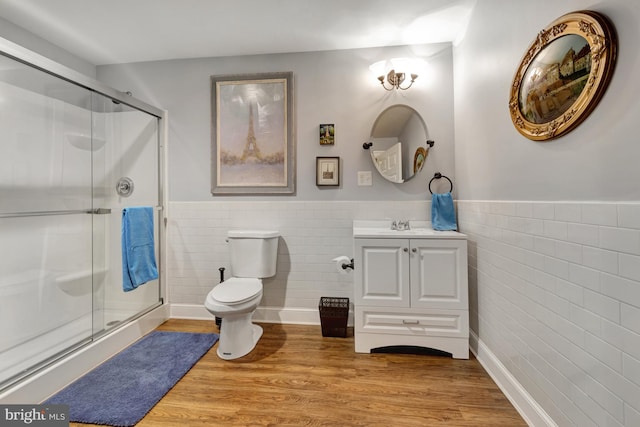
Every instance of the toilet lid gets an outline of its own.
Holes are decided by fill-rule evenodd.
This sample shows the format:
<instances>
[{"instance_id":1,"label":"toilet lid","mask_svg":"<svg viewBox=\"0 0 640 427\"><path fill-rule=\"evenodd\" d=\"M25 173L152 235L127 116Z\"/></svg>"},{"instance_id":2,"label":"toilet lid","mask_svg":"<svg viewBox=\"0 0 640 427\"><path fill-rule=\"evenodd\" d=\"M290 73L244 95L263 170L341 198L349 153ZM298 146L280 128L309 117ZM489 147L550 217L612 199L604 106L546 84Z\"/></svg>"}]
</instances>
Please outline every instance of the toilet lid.
<instances>
[{"instance_id":1,"label":"toilet lid","mask_svg":"<svg viewBox=\"0 0 640 427\"><path fill-rule=\"evenodd\" d=\"M212 291L211 296L220 303L233 305L242 303L251 299L258 295L262 290L262 283L260 279L254 278L231 278L214 287Z\"/></svg>"}]
</instances>

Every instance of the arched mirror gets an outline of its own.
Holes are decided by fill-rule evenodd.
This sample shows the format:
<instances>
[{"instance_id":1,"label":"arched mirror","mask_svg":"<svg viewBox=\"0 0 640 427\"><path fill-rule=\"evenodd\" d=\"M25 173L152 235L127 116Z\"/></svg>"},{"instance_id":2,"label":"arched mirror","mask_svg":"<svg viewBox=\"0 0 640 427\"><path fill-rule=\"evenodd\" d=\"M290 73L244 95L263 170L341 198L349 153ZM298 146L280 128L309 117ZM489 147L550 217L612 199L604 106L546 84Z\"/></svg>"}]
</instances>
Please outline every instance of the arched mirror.
<instances>
[{"instance_id":1,"label":"arched mirror","mask_svg":"<svg viewBox=\"0 0 640 427\"><path fill-rule=\"evenodd\" d=\"M434 145L434 141L428 140L426 124L418 112L409 106L398 104L389 107L382 112L375 121L372 128L369 142L364 144L363 147L370 150L371 159L379 173L386 179L395 183L403 183L417 175L422 169L430 148Z\"/></svg>"}]
</instances>

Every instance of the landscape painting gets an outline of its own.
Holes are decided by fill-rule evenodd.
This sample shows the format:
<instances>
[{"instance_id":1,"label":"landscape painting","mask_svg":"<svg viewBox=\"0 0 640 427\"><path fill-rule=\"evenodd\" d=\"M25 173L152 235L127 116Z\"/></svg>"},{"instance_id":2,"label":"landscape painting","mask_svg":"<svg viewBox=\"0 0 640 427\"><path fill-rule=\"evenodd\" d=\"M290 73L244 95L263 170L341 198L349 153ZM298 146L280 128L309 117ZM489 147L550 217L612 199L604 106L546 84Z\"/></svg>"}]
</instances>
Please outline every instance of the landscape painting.
<instances>
[{"instance_id":1,"label":"landscape painting","mask_svg":"<svg viewBox=\"0 0 640 427\"><path fill-rule=\"evenodd\" d=\"M521 112L524 118L532 123L541 124L554 120L564 114L578 98L586 85L591 69L591 50L588 41L580 35L571 34L556 39L542 50L534 59L527 70L522 82L519 98Z\"/></svg>"}]
</instances>

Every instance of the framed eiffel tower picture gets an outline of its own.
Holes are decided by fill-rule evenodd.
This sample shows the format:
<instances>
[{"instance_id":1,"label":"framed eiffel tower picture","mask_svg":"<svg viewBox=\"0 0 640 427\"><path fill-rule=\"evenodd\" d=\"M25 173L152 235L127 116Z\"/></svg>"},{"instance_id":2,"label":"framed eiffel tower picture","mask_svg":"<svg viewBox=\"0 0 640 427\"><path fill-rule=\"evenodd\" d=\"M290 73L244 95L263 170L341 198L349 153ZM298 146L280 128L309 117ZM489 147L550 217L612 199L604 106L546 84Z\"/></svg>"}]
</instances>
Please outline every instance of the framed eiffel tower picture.
<instances>
[{"instance_id":1,"label":"framed eiffel tower picture","mask_svg":"<svg viewBox=\"0 0 640 427\"><path fill-rule=\"evenodd\" d=\"M212 180L212 195L257 194L295 194L295 152L293 104L293 72L280 72L275 73L211 76Z\"/></svg>"}]
</instances>

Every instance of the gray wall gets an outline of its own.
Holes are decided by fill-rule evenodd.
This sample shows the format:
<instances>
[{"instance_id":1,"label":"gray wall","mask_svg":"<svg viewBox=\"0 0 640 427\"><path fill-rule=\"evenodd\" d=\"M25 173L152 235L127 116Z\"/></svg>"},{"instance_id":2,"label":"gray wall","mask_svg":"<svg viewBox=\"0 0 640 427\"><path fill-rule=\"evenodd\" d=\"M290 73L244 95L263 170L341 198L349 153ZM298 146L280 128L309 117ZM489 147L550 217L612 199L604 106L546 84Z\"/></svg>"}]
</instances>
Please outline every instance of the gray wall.
<instances>
[{"instance_id":1,"label":"gray wall","mask_svg":"<svg viewBox=\"0 0 640 427\"><path fill-rule=\"evenodd\" d=\"M211 137L210 132L210 75L288 71L293 71L297 138L297 191L295 196L268 196L269 200L426 200L429 195L426 184L436 170L451 176L454 172L453 149L453 77L451 44L440 44L412 48L398 47L372 49L179 60L102 66L98 67L98 79L120 90L133 92L135 97L169 110L169 196L171 201L207 201L229 199L255 200L261 198L241 196L212 197L210 190ZM384 181L373 168L367 151L362 150L362 143L368 140L371 127L378 113L396 103L409 104L424 117L431 138L437 143L430 154L420 177L401 186ZM410 90L386 92L367 69L372 62L399 56L421 56L431 65L432 76L421 76ZM322 189L315 186L315 156L340 156L342 170L340 188ZM334 123L336 127L336 142L334 146L321 146L317 143L320 123ZM357 171L372 170L374 175L373 187L357 187Z\"/></svg>"},{"instance_id":2,"label":"gray wall","mask_svg":"<svg viewBox=\"0 0 640 427\"><path fill-rule=\"evenodd\" d=\"M640 86L637 77L640 73L640 53L636 45L640 37L640 10L638 2L625 0L595 1L590 0L519 2L490 0L477 3L465 40L455 50L456 141L455 145L456 177L459 187L458 198L472 200L596 200L623 201L640 199L640 170L637 166L640 150L637 137L640 103L636 95ZM585 121L570 133L550 142L533 142L520 135L511 122L508 107L511 83L521 59L539 31L561 15L579 9L592 9L605 13L616 25L619 41L618 61L610 86L597 107Z\"/></svg>"}]
</instances>

